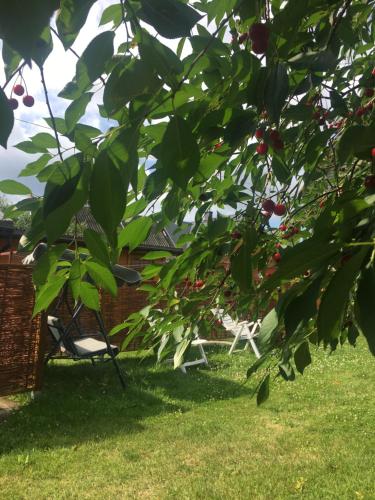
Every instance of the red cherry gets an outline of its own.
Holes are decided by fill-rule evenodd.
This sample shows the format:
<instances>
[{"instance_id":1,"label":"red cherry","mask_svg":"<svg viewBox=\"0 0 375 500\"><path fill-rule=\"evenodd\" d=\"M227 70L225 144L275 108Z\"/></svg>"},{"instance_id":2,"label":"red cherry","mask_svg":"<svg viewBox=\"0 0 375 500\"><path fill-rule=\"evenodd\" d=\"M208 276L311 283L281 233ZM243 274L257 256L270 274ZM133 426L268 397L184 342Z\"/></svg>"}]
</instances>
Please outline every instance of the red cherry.
<instances>
[{"instance_id":1,"label":"red cherry","mask_svg":"<svg viewBox=\"0 0 375 500\"><path fill-rule=\"evenodd\" d=\"M320 124L318 125L324 125L325 123L325 119L323 118L321 118L318 123Z\"/></svg>"},{"instance_id":2,"label":"red cherry","mask_svg":"<svg viewBox=\"0 0 375 500\"><path fill-rule=\"evenodd\" d=\"M286 206L283 204L276 204L274 208L274 211L275 215L281 216L285 214L286 210Z\"/></svg>"},{"instance_id":3,"label":"red cherry","mask_svg":"<svg viewBox=\"0 0 375 500\"><path fill-rule=\"evenodd\" d=\"M33 97L29 95L27 95L23 97L23 104L27 107L32 107L34 105L34 101L35 102Z\"/></svg>"},{"instance_id":4,"label":"red cherry","mask_svg":"<svg viewBox=\"0 0 375 500\"><path fill-rule=\"evenodd\" d=\"M314 119L319 120L320 120L321 116L321 115L320 111L315 111L312 116Z\"/></svg>"},{"instance_id":5,"label":"red cherry","mask_svg":"<svg viewBox=\"0 0 375 500\"><path fill-rule=\"evenodd\" d=\"M221 148L223 144L223 142L218 142L220 143L216 143L214 146L215 151L216 150Z\"/></svg>"},{"instance_id":6,"label":"red cherry","mask_svg":"<svg viewBox=\"0 0 375 500\"><path fill-rule=\"evenodd\" d=\"M375 76L375 68L373 69L371 74L373 75L371 76Z\"/></svg>"},{"instance_id":7,"label":"red cherry","mask_svg":"<svg viewBox=\"0 0 375 500\"><path fill-rule=\"evenodd\" d=\"M243 43L247 40L249 35L247 34L249 33L244 33L240 35L238 39L238 43L242 44Z\"/></svg>"},{"instance_id":8,"label":"red cherry","mask_svg":"<svg viewBox=\"0 0 375 500\"><path fill-rule=\"evenodd\" d=\"M261 40L257 40L253 41L252 46L252 51L256 54L263 54L267 51L268 45L268 40L266 39L259 39Z\"/></svg>"},{"instance_id":9,"label":"red cherry","mask_svg":"<svg viewBox=\"0 0 375 500\"><path fill-rule=\"evenodd\" d=\"M269 136L272 141L276 141L281 139L279 131L275 130L271 130L269 133Z\"/></svg>"},{"instance_id":10,"label":"red cherry","mask_svg":"<svg viewBox=\"0 0 375 500\"><path fill-rule=\"evenodd\" d=\"M252 41L263 40L267 40L269 36L269 31L268 27L264 24L260 23L254 23L251 27L249 31L249 37Z\"/></svg>"},{"instance_id":11,"label":"red cherry","mask_svg":"<svg viewBox=\"0 0 375 500\"><path fill-rule=\"evenodd\" d=\"M233 231L231 234L231 238L235 240L237 240L241 238L242 236L242 234L238 231Z\"/></svg>"},{"instance_id":12,"label":"red cherry","mask_svg":"<svg viewBox=\"0 0 375 500\"><path fill-rule=\"evenodd\" d=\"M373 149L372 147L371 154L372 158L375 158L375 146Z\"/></svg>"},{"instance_id":13,"label":"red cherry","mask_svg":"<svg viewBox=\"0 0 375 500\"><path fill-rule=\"evenodd\" d=\"M362 106L358 108L355 113L356 116L359 117L363 116L366 112L366 109Z\"/></svg>"},{"instance_id":14,"label":"red cherry","mask_svg":"<svg viewBox=\"0 0 375 500\"><path fill-rule=\"evenodd\" d=\"M279 262L281 259L281 254L278 252L274 254L273 257L273 258L275 262Z\"/></svg>"},{"instance_id":15,"label":"red cherry","mask_svg":"<svg viewBox=\"0 0 375 500\"><path fill-rule=\"evenodd\" d=\"M322 208L325 206L325 200L321 200L319 204L319 207Z\"/></svg>"},{"instance_id":16,"label":"red cherry","mask_svg":"<svg viewBox=\"0 0 375 500\"><path fill-rule=\"evenodd\" d=\"M13 93L17 95L17 96L21 96L23 95L25 91L24 87L20 84L16 84L13 88Z\"/></svg>"},{"instance_id":17,"label":"red cherry","mask_svg":"<svg viewBox=\"0 0 375 500\"><path fill-rule=\"evenodd\" d=\"M255 137L258 139L262 139L264 136L264 129L259 128L257 129L256 129L255 133Z\"/></svg>"},{"instance_id":18,"label":"red cherry","mask_svg":"<svg viewBox=\"0 0 375 500\"><path fill-rule=\"evenodd\" d=\"M277 249L282 248L281 242L280 244L279 242L275 244L275 246Z\"/></svg>"},{"instance_id":19,"label":"red cherry","mask_svg":"<svg viewBox=\"0 0 375 500\"><path fill-rule=\"evenodd\" d=\"M204 281L202 280L197 280L196 282L195 280L194 287L196 288L200 288L204 286Z\"/></svg>"},{"instance_id":20,"label":"red cherry","mask_svg":"<svg viewBox=\"0 0 375 500\"><path fill-rule=\"evenodd\" d=\"M371 88L366 88L364 91L364 95L367 97L372 97L374 94L374 90Z\"/></svg>"},{"instance_id":21,"label":"red cherry","mask_svg":"<svg viewBox=\"0 0 375 500\"><path fill-rule=\"evenodd\" d=\"M264 200L262 204L262 209L265 211L273 213L275 209L275 203L270 199L266 199L268 200Z\"/></svg>"},{"instance_id":22,"label":"red cherry","mask_svg":"<svg viewBox=\"0 0 375 500\"><path fill-rule=\"evenodd\" d=\"M285 231L287 230L287 226L285 224L281 224L279 227L280 230L284 232Z\"/></svg>"},{"instance_id":23,"label":"red cherry","mask_svg":"<svg viewBox=\"0 0 375 500\"><path fill-rule=\"evenodd\" d=\"M367 189L375 189L375 175L370 175L365 178L364 185Z\"/></svg>"},{"instance_id":24,"label":"red cherry","mask_svg":"<svg viewBox=\"0 0 375 500\"><path fill-rule=\"evenodd\" d=\"M17 100L18 99L13 98L9 98L11 99L8 99L8 102L11 109L14 110L18 108L19 104Z\"/></svg>"},{"instance_id":25,"label":"red cherry","mask_svg":"<svg viewBox=\"0 0 375 500\"><path fill-rule=\"evenodd\" d=\"M294 227L292 230L293 234L298 234L299 232L299 228L298 227Z\"/></svg>"},{"instance_id":26,"label":"red cherry","mask_svg":"<svg viewBox=\"0 0 375 500\"><path fill-rule=\"evenodd\" d=\"M256 148L256 152L261 155L265 155L267 153L268 149L268 145L265 143L259 143Z\"/></svg>"}]
</instances>

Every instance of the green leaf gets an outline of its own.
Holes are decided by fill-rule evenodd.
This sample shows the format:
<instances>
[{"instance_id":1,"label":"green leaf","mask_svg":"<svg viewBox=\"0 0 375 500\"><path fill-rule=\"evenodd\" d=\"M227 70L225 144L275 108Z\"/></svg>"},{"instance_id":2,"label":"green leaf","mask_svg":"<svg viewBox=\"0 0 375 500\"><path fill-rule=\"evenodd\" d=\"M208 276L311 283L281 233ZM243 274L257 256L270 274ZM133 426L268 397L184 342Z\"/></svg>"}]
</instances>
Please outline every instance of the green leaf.
<instances>
[{"instance_id":1,"label":"green leaf","mask_svg":"<svg viewBox=\"0 0 375 500\"><path fill-rule=\"evenodd\" d=\"M253 269L251 255L257 243L257 234L255 228L249 228L243 235L243 243L237 252L233 256L231 260L231 273L234 280L238 285L242 293L249 292L253 286L253 275L252 277Z\"/></svg>"},{"instance_id":2,"label":"green leaf","mask_svg":"<svg viewBox=\"0 0 375 500\"><path fill-rule=\"evenodd\" d=\"M168 176L181 188L185 189L190 179L197 171L199 167L200 151L191 129L187 122L179 116L175 116L170 121L162 141L161 148L161 163Z\"/></svg>"},{"instance_id":3,"label":"green leaf","mask_svg":"<svg viewBox=\"0 0 375 500\"><path fill-rule=\"evenodd\" d=\"M162 77L172 88L177 87L178 83L177 76L183 72L183 64L173 51L164 45L160 43L157 39L150 36L145 32L143 32L141 44L140 42L139 47L142 60L146 62L149 66L154 68L158 75Z\"/></svg>"},{"instance_id":4,"label":"green leaf","mask_svg":"<svg viewBox=\"0 0 375 500\"><path fill-rule=\"evenodd\" d=\"M4 64L4 69L5 75L8 79L19 65L22 59L19 53L12 49L7 43L3 41L2 56Z\"/></svg>"},{"instance_id":5,"label":"green leaf","mask_svg":"<svg viewBox=\"0 0 375 500\"><path fill-rule=\"evenodd\" d=\"M59 34L62 39L65 49L68 49L74 42L80 30L85 23L88 14L91 7L95 2L97 0L61 0L61 2L59 14L56 20L56 24Z\"/></svg>"},{"instance_id":6,"label":"green leaf","mask_svg":"<svg viewBox=\"0 0 375 500\"><path fill-rule=\"evenodd\" d=\"M270 291L282 280L286 279L290 279L303 273L309 269L313 269L317 266L324 264L331 257L337 253L340 247L340 243L327 243L325 239L314 237L297 244L293 247L288 247L284 254L282 259L278 265L277 271L269 278L265 281L262 287Z\"/></svg>"},{"instance_id":7,"label":"green leaf","mask_svg":"<svg viewBox=\"0 0 375 500\"><path fill-rule=\"evenodd\" d=\"M130 252L140 245L147 237L152 226L152 219L149 217L140 217L127 224L125 228L120 231L119 238L119 248L123 248L124 246L128 246Z\"/></svg>"},{"instance_id":8,"label":"green leaf","mask_svg":"<svg viewBox=\"0 0 375 500\"><path fill-rule=\"evenodd\" d=\"M0 181L0 191L6 194L15 195L27 195L31 194L31 192L30 188L19 182L12 180L9 179L7 180Z\"/></svg>"},{"instance_id":9,"label":"green leaf","mask_svg":"<svg viewBox=\"0 0 375 500\"><path fill-rule=\"evenodd\" d=\"M152 251L150 252L149 252L143 256L142 257L143 260L155 260L169 258L173 255L170 252L166 251Z\"/></svg>"},{"instance_id":10,"label":"green leaf","mask_svg":"<svg viewBox=\"0 0 375 500\"><path fill-rule=\"evenodd\" d=\"M279 322L277 313L274 307L263 319L261 325L258 336L257 337L259 348L261 352L268 350L270 346L270 342L273 337L273 335L276 330L278 326L278 322Z\"/></svg>"},{"instance_id":11,"label":"green leaf","mask_svg":"<svg viewBox=\"0 0 375 500\"><path fill-rule=\"evenodd\" d=\"M323 340L326 342L339 337L341 324L343 319L344 312L349 299L349 293L354 285L357 276L362 263L368 251L368 248L362 248L346 262L335 273L322 297L321 303L319 309L317 321L318 335L319 340Z\"/></svg>"},{"instance_id":12,"label":"green leaf","mask_svg":"<svg viewBox=\"0 0 375 500\"><path fill-rule=\"evenodd\" d=\"M93 93L83 93L79 98L75 100L70 104L66 110L65 114L65 118L67 133L71 132L74 127L80 118L84 115L86 108L88 104L91 100Z\"/></svg>"},{"instance_id":13,"label":"green leaf","mask_svg":"<svg viewBox=\"0 0 375 500\"><path fill-rule=\"evenodd\" d=\"M50 278L55 271L58 264L58 261L65 249L66 249L67 245L63 244L59 244L52 247L48 247L47 251L38 259L35 267L33 271L33 280L34 284L38 287L44 285L48 281L50 281Z\"/></svg>"},{"instance_id":14,"label":"green leaf","mask_svg":"<svg viewBox=\"0 0 375 500\"><path fill-rule=\"evenodd\" d=\"M291 173L289 169L283 160L276 154L274 154L272 160L272 162L271 167L274 174L279 182L285 183L289 181L291 176Z\"/></svg>"},{"instance_id":15,"label":"green leaf","mask_svg":"<svg viewBox=\"0 0 375 500\"><path fill-rule=\"evenodd\" d=\"M338 158L341 164L344 164L350 157L354 155L370 159L370 153L372 146L373 148L375 133L375 126L369 127L358 125L354 125L347 128L342 135L339 141L337 149Z\"/></svg>"},{"instance_id":16,"label":"green leaf","mask_svg":"<svg viewBox=\"0 0 375 500\"><path fill-rule=\"evenodd\" d=\"M37 0L30 2L22 2L22 6L19 2L5 1L0 2L0 37L14 50L20 54L29 63L38 46L38 43L45 28L49 26L51 16L55 10L59 8L59 4L58 0Z\"/></svg>"},{"instance_id":17,"label":"green leaf","mask_svg":"<svg viewBox=\"0 0 375 500\"><path fill-rule=\"evenodd\" d=\"M14 125L14 117L13 112L9 105L7 97L0 86L0 145L7 149L7 142Z\"/></svg>"},{"instance_id":18,"label":"green leaf","mask_svg":"<svg viewBox=\"0 0 375 500\"><path fill-rule=\"evenodd\" d=\"M88 184L90 173L90 165L81 162L75 155L68 158L54 170L48 179L45 190L43 204L43 213L48 241L51 243L55 241L64 234L70 223L72 218L84 205L87 199L88 193Z\"/></svg>"},{"instance_id":19,"label":"green leaf","mask_svg":"<svg viewBox=\"0 0 375 500\"><path fill-rule=\"evenodd\" d=\"M106 31L96 36L89 44L77 62L75 79L71 82L60 92L59 96L68 99L76 99L80 97L82 93L104 73L106 65L113 55L113 47L114 33L111 31Z\"/></svg>"},{"instance_id":20,"label":"green leaf","mask_svg":"<svg viewBox=\"0 0 375 500\"><path fill-rule=\"evenodd\" d=\"M178 38L190 35L190 31L196 23L200 20L202 16L189 6L177 0L141 0L141 11L138 13L142 20L154 27L159 34L166 38Z\"/></svg>"},{"instance_id":21,"label":"green leaf","mask_svg":"<svg viewBox=\"0 0 375 500\"><path fill-rule=\"evenodd\" d=\"M109 240L113 246L116 246L116 237L117 229L122 219L126 206L127 188L124 184L122 176L111 159L104 150L97 158L95 162L92 174L89 199L92 212L96 220L102 227L107 235Z\"/></svg>"},{"instance_id":22,"label":"green leaf","mask_svg":"<svg viewBox=\"0 0 375 500\"><path fill-rule=\"evenodd\" d=\"M80 287L80 296L82 301L89 309L98 310L100 309L100 303L98 290L92 284L85 282L81 282Z\"/></svg>"},{"instance_id":23,"label":"green leaf","mask_svg":"<svg viewBox=\"0 0 375 500\"><path fill-rule=\"evenodd\" d=\"M77 64L76 73L77 83L80 89L84 89L90 84L94 82L102 75L105 70L105 67L108 61L113 55L113 47L114 33L111 31L106 31L96 36L89 44L81 56Z\"/></svg>"},{"instance_id":24,"label":"green leaf","mask_svg":"<svg viewBox=\"0 0 375 500\"><path fill-rule=\"evenodd\" d=\"M117 293L117 286L116 281L111 271L106 267L96 262L90 261L86 261L85 264L89 274L98 285L101 286L109 292L115 297Z\"/></svg>"},{"instance_id":25,"label":"green leaf","mask_svg":"<svg viewBox=\"0 0 375 500\"><path fill-rule=\"evenodd\" d=\"M31 142L37 147L41 149L55 149L57 146L55 137L50 134L42 132L43 133L39 133L34 136L30 138Z\"/></svg>"},{"instance_id":26,"label":"green leaf","mask_svg":"<svg viewBox=\"0 0 375 500\"><path fill-rule=\"evenodd\" d=\"M269 397L269 388L270 376L271 375L267 374L260 385L258 390L257 397L257 404L258 406L265 402Z\"/></svg>"},{"instance_id":27,"label":"green leaf","mask_svg":"<svg viewBox=\"0 0 375 500\"><path fill-rule=\"evenodd\" d=\"M336 66L338 62L336 57L331 50L325 50L319 52L301 53L289 60L289 64L296 69L308 69L312 71L321 72L332 71Z\"/></svg>"},{"instance_id":28,"label":"green leaf","mask_svg":"<svg viewBox=\"0 0 375 500\"><path fill-rule=\"evenodd\" d=\"M51 158L52 158L50 154L43 154L43 155L39 157L36 161L30 163L19 173L19 177L35 176L37 174L43 170Z\"/></svg>"},{"instance_id":29,"label":"green leaf","mask_svg":"<svg viewBox=\"0 0 375 500\"><path fill-rule=\"evenodd\" d=\"M330 91L330 96L331 104L335 111L340 115L346 117L348 113L348 110L347 105L345 100L341 95L340 93L335 90Z\"/></svg>"},{"instance_id":30,"label":"green leaf","mask_svg":"<svg viewBox=\"0 0 375 500\"><path fill-rule=\"evenodd\" d=\"M184 359L184 355L186 351L190 345L191 341L189 339L185 338L185 339L178 343L174 356L173 360L174 362L174 369L178 368L182 364Z\"/></svg>"},{"instance_id":31,"label":"green leaf","mask_svg":"<svg viewBox=\"0 0 375 500\"><path fill-rule=\"evenodd\" d=\"M123 107L129 102L137 97L147 94L152 95L157 89L161 87L161 83L150 66L144 62L138 59L134 59L126 65L122 63L115 67L107 81L104 91L103 100L104 106L108 114L111 115Z\"/></svg>"},{"instance_id":32,"label":"green leaf","mask_svg":"<svg viewBox=\"0 0 375 500\"><path fill-rule=\"evenodd\" d=\"M374 308L375 300L375 270L373 266L364 269L361 274L358 287L357 296L356 318L359 326L368 343L369 348L372 354L375 355L375 306Z\"/></svg>"},{"instance_id":33,"label":"green leaf","mask_svg":"<svg viewBox=\"0 0 375 500\"><path fill-rule=\"evenodd\" d=\"M333 134L333 129L327 129L316 133L308 143L306 147L306 151L305 155L306 161L309 165L314 165L317 160L324 150L324 148L327 144L328 141Z\"/></svg>"},{"instance_id":34,"label":"green leaf","mask_svg":"<svg viewBox=\"0 0 375 500\"><path fill-rule=\"evenodd\" d=\"M287 71L285 65L281 63L276 63L271 69L266 81L264 99L266 109L272 121L278 124L281 111L286 102L289 91L289 87Z\"/></svg>"},{"instance_id":35,"label":"green leaf","mask_svg":"<svg viewBox=\"0 0 375 500\"><path fill-rule=\"evenodd\" d=\"M109 256L108 249L102 238L100 234L91 229L85 229L83 236L86 245L89 250L91 255L96 259L108 266L110 265L110 260Z\"/></svg>"},{"instance_id":36,"label":"green leaf","mask_svg":"<svg viewBox=\"0 0 375 500\"><path fill-rule=\"evenodd\" d=\"M113 22L115 26L119 25L122 21L122 7L120 3L116 3L118 4L111 5L109 6L103 11L99 25L101 26L106 24L109 23Z\"/></svg>"},{"instance_id":37,"label":"green leaf","mask_svg":"<svg viewBox=\"0 0 375 500\"><path fill-rule=\"evenodd\" d=\"M309 345L307 341L306 341L299 345L294 354L294 359L296 367L299 373L303 374L304 370L307 366L311 364L311 357L309 349Z\"/></svg>"},{"instance_id":38,"label":"green leaf","mask_svg":"<svg viewBox=\"0 0 375 500\"><path fill-rule=\"evenodd\" d=\"M52 281L48 282L39 289L37 291L36 295L36 299L33 312L33 318L40 312L47 309L52 302L58 295L61 289L66 282L66 278L61 276L54 276Z\"/></svg>"}]
</instances>

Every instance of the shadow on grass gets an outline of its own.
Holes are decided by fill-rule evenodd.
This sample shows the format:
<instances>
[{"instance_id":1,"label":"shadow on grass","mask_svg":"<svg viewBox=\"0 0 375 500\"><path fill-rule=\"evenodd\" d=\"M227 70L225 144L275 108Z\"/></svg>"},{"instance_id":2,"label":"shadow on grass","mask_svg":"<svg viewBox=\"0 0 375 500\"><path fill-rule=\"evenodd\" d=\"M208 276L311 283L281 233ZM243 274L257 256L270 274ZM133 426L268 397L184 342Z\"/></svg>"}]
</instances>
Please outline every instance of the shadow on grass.
<instances>
[{"instance_id":1,"label":"shadow on grass","mask_svg":"<svg viewBox=\"0 0 375 500\"><path fill-rule=\"evenodd\" d=\"M23 452L34 449L48 449L58 447L68 447L92 440L96 441L119 434L140 432L144 430L143 420L148 417L177 412L186 412L195 404L199 404L209 401L236 397L250 393L251 388L223 377L213 375L210 369L191 369L186 376L179 370L174 371L170 366L155 367L155 360L150 356L141 361L135 357L123 358L119 360L121 369L127 373L127 387L124 392L121 387L112 363L104 363L94 367L88 362L77 363L56 361L46 369L44 378L45 382L41 395L0 424L0 454L15 451Z\"/></svg>"}]
</instances>

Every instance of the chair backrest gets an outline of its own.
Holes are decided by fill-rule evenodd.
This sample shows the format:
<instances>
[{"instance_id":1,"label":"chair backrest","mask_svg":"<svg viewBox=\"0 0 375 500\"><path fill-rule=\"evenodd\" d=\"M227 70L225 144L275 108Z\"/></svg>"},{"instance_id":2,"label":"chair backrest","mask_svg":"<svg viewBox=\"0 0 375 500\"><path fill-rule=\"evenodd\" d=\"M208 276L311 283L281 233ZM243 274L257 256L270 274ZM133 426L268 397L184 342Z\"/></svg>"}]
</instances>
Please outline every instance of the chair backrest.
<instances>
[{"instance_id":1,"label":"chair backrest","mask_svg":"<svg viewBox=\"0 0 375 500\"><path fill-rule=\"evenodd\" d=\"M212 314L220 320L221 320L224 328L228 331L232 333L236 333L237 332L239 328L243 328L238 324L238 322L233 320L230 315L226 313L224 314L224 309L220 309L216 308L218 309L211 309Z\"/></svg>"},{"instance_id":2,"label":"chair backrest","mask_svg":"<svg viewBox=\"0 0 375 500\"><path fill-rule=\"evenodd\" d=\"M55 341L60 344L63 340L63 338L64 328L60 319L54 316L48 316L47 321L48 328Z\"/></svg>"},{"instance_id":3,"label":"chair backrest","mask_svg":"<svg viewBox=\"0 0 375 500\"><path fill-rule=\"evenodd\" d=\"M64 326L60 318L53 316L48 316L47 321L48 328L56 344L63 347L68 351L74 354L77 354L73 343L67 334Z\"/></svg>"}]
</instances>

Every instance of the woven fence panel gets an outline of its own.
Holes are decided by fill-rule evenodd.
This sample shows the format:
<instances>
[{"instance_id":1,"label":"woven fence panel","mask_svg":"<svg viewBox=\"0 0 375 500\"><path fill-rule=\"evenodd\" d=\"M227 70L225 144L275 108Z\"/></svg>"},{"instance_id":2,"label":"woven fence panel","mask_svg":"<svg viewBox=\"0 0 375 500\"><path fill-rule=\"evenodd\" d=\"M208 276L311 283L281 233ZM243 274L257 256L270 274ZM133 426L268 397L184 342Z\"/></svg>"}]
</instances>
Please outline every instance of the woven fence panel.
<instances>
[{"instance_id":1,"label":"woven fence panel","mask_svg":"<svg viewBox=\"0 0 375 500\"><path fill-rule=\"evenodd\" d=\"M43 365L43 324L41 314L32 320L32 313L34 305L34 292L32 282L32 270L28 267L10 264L8 265L0 265L0 395L7 395L30 390L36 390L40 388Z\"/></svg>"}]
</instances>

